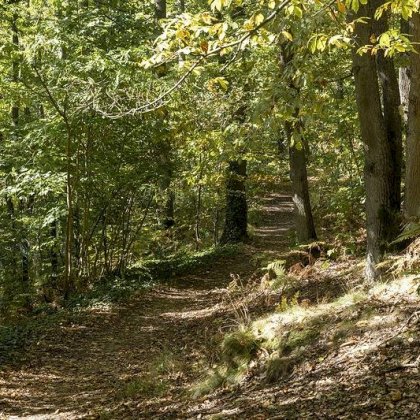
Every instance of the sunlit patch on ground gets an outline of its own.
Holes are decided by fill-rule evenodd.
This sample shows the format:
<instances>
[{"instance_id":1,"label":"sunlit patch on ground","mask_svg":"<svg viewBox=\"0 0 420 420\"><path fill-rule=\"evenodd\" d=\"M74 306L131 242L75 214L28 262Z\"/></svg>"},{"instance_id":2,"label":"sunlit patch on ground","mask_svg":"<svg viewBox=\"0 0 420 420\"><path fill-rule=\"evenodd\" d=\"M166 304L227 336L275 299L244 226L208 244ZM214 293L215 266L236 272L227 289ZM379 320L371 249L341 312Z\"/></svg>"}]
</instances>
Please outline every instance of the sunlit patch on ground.
<instances>
[{"instance_id":1,"label":"sunlit patch on ground","mask_svg":"<svg viewBox=\"0 0 420 420\"><path fill-rule=\"evenodd\" d=\"M289 239L285 234L292 221L290 197L277 195L263 202L261 222L255 229L256 246L246 245L242 254L219 261L212 266L141 293L123 306L98 304L81 311L77 318L50 328L24 352L18 366L7 366L0 375L0 413L6 418L59 419L100 418L202 418L213 419L236 418L313 418L314 412L320 418L378 418L409 419L419 412L419 317L415 315L419 308L418 279L415 275L408 275L367 288L361 284L362 260L346 258L337 261L321 260L294 274L284 273L285 282L270 283L263 287L260 277L253 275L260 258L275 260L288 247ZM269 239L277 231L279 238Z\"/></svg>"}]
</instances>

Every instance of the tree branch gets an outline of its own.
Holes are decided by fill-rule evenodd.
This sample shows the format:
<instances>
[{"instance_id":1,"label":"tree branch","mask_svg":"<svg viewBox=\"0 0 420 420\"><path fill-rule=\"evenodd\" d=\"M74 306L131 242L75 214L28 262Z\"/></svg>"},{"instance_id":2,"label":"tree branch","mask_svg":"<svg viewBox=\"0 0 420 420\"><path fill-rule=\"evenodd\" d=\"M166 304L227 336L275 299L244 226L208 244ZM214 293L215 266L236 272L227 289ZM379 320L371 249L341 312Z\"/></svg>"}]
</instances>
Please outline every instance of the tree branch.
<instances>
[{"instance_id":1,"label":"tree branch","mask_svg":"<svg viewBox=\"0 0 420 420\"><path fill-rule=\"evenodd\" d=\"M170 88L157 97L156 99L139 107L135 108L116 114L108 113L99 109L95 109L98 113L108 118L117 119L130 115L143 114L151 112L162 107L167 102L163 102L165 98L170 97L187 79L192 73L196 67L206 59L219 53L225 49L241 45L246 40L252 36L269 23L274 20L279 13L288 5L291 3L291 0L285 0L275 9L273 11L267 18L254 28L246 33L238 39L229 43L216 48L202 55L178 81Z\"/></svg>"}]
</instances>

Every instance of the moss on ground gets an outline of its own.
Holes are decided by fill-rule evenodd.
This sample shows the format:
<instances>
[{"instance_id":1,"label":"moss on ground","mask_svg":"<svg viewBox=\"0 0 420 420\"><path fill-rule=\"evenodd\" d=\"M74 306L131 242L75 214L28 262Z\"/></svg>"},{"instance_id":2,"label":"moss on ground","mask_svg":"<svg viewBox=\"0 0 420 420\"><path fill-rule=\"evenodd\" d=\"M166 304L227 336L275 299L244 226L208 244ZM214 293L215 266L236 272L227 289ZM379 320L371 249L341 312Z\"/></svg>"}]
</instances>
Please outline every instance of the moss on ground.
<instances>
[{"instance_id":1,"label":"moss on ground","mask_svg":"<svg viewBox=\"0 0 420 420\"><path fill-rule=\"evenodd\" d=\"M222 353L224 360L228 366L234 367L238 367L249 362L256 353L259 348L259 344L257 339L254 335L252 331L245 329L239 330L226 335L223 340L222 345Z\"/></svg>"}]
</instances>

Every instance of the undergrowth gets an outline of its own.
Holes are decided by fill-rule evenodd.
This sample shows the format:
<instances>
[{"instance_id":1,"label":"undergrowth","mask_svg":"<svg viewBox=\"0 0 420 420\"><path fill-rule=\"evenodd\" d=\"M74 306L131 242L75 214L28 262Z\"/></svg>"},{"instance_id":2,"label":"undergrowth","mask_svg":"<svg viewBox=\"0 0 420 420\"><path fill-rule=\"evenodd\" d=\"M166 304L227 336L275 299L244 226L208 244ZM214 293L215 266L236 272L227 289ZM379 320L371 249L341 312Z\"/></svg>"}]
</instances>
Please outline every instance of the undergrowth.
<instances>
[{"instance_id":1,"label":"undergrowth","mask_svg":"<svg viewBox=\"0 0 420 420\"><path fill-rule=\"evenodd\" d=\"M277 260L267 265L260 284L254 285L254 290L245 287L242 295L238 292L238 300L250 302L244 298L245 294L259 296L263 288L268 295L276 293L277 304L266 309L266 314L250 320L225 335L220 346L221 363L211 371L205 379L195 385L194 395L199 396L213 392L216 388L243 383L250 376L258 376L260 381L271 382L285 380L302 364L309 361L314 365L323 361L327 355L343 347L357 343L357 337L376 335L377 342L383 338L378 332L378 328L397 327L403 314L396 310L396 304L400 299L412 301L413 307L418 306L420 286L419 278L414 275L404 277L402 273L397 278L389 277L368 287L361 278L353 287L344 288L341 294L326 301L322 299L315 302L300 298L298 293L289 293L295 291L300 281L300 288L304 289L307 280L291 276L286 272L283 261ZM398 329L398 333L410 337L411 332ZM341 271L337 271L335 275L340 276ZM317 281L322 282L322 275ZM235 303L233 309L239 304Z\"/></svg>"},{"instance_id":2,"label":"undergrowth","mask_svg":"<svg viewBox=\"0 0 420 420\"><path fill-rule=\"evenodd\" d=\"M187 274L192 271L207 267L212 264L219 258L237 255L241 249L241 245L224 245L210 248L201 252L176 254L170 257L163 259L151 259L144 261L140 261L133 265L126 273L126 277L131 278L142 277L147 275L155 279L163 279L175 277Z\"/></svg>"}]
</instances>

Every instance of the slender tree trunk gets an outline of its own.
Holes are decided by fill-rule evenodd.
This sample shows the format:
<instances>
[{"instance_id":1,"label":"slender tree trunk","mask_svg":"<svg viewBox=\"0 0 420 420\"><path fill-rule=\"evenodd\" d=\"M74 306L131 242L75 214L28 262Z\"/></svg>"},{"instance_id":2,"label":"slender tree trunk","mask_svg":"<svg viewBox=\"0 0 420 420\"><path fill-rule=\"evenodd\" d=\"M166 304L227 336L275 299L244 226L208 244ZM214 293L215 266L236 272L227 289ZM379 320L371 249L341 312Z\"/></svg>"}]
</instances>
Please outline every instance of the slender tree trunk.
<instances>
[{"instance_id":1,"label":"slender tree trunk","mask_svg":"<svg viewBox=\"0 0 420 420\"><path fill-rule=\"evenodd\" d=\"M195 233L196 247L196 251L197 249L198 251L201 240L200 235L200 223L201 217L202 197L202 185L200 184L198 188L197 199L196 211L195 226Z\"/></svg>"},{"instance_id":2,"label":"slender tree trunk","mask_svg":"<svg viewBox=\"0 0 420 420\"><path fill-rule=\"evenodd\" d=\"M57 283L59 266L59 261L56 242L57 238L57 221L53 221L50 226L50 236L53 242L50 251L50 259L51 269L50 282L52 287L55 288L57 287Z\"/></svg>"},{"instance_id":3,"label":"slender tree trunk","mask_svg":"<svg viewBox=\"0 0 420 420\"><path fill-rule=\"evenodd\" d=\"M401 103L401 112L403 120L404 128L407 131L408 115L409 96L410 86L410 69L408 65L405 65L399 68L399 88ZM406 20L401 18L401 33L408 34L410 30L409 27L409 22Z\"/></svg>"},{"instance_id":4,"label":"slender tree trunk","mask_svg":"<svg viewBox=\"0 0 420 420\"><path fill-rule=\"evenodd\" d=\"M165 192L166 196L165 200L163 226L166 230L172 228L175 224L175 193L172 187L171 187L173 175L172 170L173 160L171 155L172 151L172 146L170 142L169 134L168 132L168 137L164 139L165 143L162 149L162 162L165 171L162 183L162 188ZM167 17L167 0L155 0L155 13L156 19L163 19ZM166 73L166 69L165 67L164 73Z\"/></svg>"},{"instance_id":5,"label":"slender tree trunk","mask_svg":"<svg viewBox=\"0 0 420 420\"><path fill-rule=\"evenodd\" d=\"M420 12L412 15L410 23L410 33L412 36L411 41L417 43L415 46L417 52L411 53L410 60L411 85L409 99L408 127L407 140L406 184L405 199L405 213L408 218L420 218L420 48L418 43L420 43Z\"/></svg>"},{"instance_id":6,"label":"slender tree trunk","mask_svg":"<svg viewBox=\"0 0 420 420\"><path fill-rule=\"evenodd\" d=\"M59 254L57 248L57 233L58 221L54 220L50 225L50 229L49 233L51 241L52 241L52 245L49 252L51 269L50 276L50 286L56 289L58 284L59 268ZM45 112L42 104L39 109L39 114L40 118L45 119Z\"/></svg>"},{"instance_id":7,"label":"slender tree trunk","mask_svg":"<svg viewBox=\"0 0 420 420\"><path fill-rule=\"evenodd\" d=\"M226 198L225 225L220 241L221 244L234 243L242 242L248 238L247 229L247 223L248 213L247 209L246 186L245 182L247 175L247 160L238 160L229 162L227 185Z\"/></svg>"},{"instance_id":8,"label":"slender tree trunk","mask_svg":"<svg viewBox=\"0 0 420 420\"><path fill-rule=\"evenodd\" d=\"M69 294L72 288L73 278L73 234L74 224L73 193L72 159L72 138L69 131L67 135L66 154L67 173L66 180L66 201L67 207L66 230L65 257L64 295L65 299Z\"/></svg>"},{"instance_id":9,"label":"slender tree trunk","mask_svg":"<svg viewBox=\"0 0 420 420\"><path fill-rule=\"evenodd\" d=\"M21 239L15 238L15 240L19 242L17 246L19 250L21 258L21 277L24 289L28 289L30 277L29 270L29 243L21 231L19 235ZM13 130L13 135L16 141L19 137L20 113L19 104L13 103L11 111L11 115ZM20 39L19 41L18 17L17 12L13 11L11 26L12 36L12 43L16 52L19 50ZM15 84L19 83L20 69L20 63L18 59L14 59L12 63L12 79ZM11 198L8 198L8 203L9 213L14 220L15 214L14 204ZM25 207L21 202L18 209L22 213L25 209ZM13 0L12 4L17 5L20 0Z\"/></svg>"},{"instance_id":10,"label":"slender tree trunk","mask_svg":"<svg viewBox=\"0 0 420 420\"><path fill-rule=\"evenodd\" d=\"M104 265L106 273L110 273L112 264L110 262L109 253L107 226L107 216L104 214L101 221L102 223L102 232L101 236L103 253L104 259Z\"/></svg>"},{"instance_id":11,"label":"slender tree trunk","mask_svg":"<svg viewBox=\"0 0 420 420\"><path fill-rule=\"evenodd\" d=\"M356 98L362 138L365 145L365 176L367 231L367 258L366 275L369 282L377 277L376 265L381 259L386 248L387 242L394 236L398 223L395 210L396 206L395 178L397 177L395 159L395 145L390 141L389 128L389 122L385 121L382 109L380 86L378 78L378 69L383 69L376 61L375 57L369 53L361 55L353 51L353 63L356 92ZM356 23L355 32L359 46L368 45L374 30L372 23L374 19L374 13L380 2L374 2L360 7L357 17L363 17L368 16L370 19L368 24ZM386 98L388 92L384 92L384 113L387 105ZM381 80L383 90L388 87Z\"/></svg>"},{"instance_id":12,"label":"slender tree trunk","mask_svg":"<svg viewBox=\"0 0 420 420\"><path fill-rule=\"evenodd\" d=\"M82 187L79 195L81 203L81 224L79 236L79 245L80 247L78 265L78 271L77 275L79 279L86 279L88 275L88 254L87 250L88 244L89 216L89 195L86 186ZM81 170L84 178L89 180L89 154L91 133L90 126L87 135L87 140L83 146L84 152L82 158Z\"/></svg>"}]
</instances>

